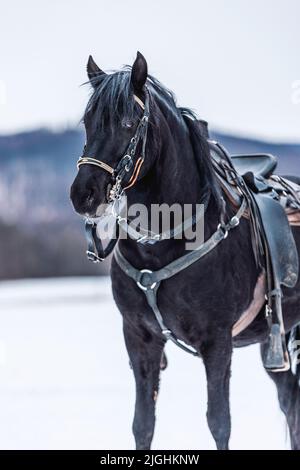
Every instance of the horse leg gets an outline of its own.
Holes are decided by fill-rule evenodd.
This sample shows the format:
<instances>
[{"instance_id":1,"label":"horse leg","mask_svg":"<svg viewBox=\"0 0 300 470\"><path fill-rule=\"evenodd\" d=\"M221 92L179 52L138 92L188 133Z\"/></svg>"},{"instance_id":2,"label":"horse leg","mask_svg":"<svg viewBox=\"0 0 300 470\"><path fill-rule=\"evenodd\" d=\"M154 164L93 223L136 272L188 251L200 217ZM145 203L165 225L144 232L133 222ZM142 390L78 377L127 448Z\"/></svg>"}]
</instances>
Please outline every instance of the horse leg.
<instances>
[{"instance_id":1,"label":"horse leg","mask_svg":"<svg viewBox=\"0 0 300 470\"><path fill-rule=\"evenodd\" d=\"M150 449L154 431L155 421L155 406L158 393L160 368L164 344L163 340L159 340L148 333L144 338L142 333L134 330L124 322L123 328L125 341L135 379L136 387L136 394L135 411L133 423L133 432L136 444L136 449L143 450Z\"/></svg>"},{"instance_id":2,"label":"horse leg","mask_svg":"<svg viewBox=\"0 0 300 470\"><path fill-rule=\"evenodd\" d=\"M168 367L168 360L166 355L164 351L163 352L161 358L160 366L160 370L163 371ZM129 365L132 370L132 365L130 360L129 362Z\"/></svg>"},{"instance_id":3,"label":"horse leg","mask_svg":"<svg viewBox=\"0 0 300 470\"><path fill-rule=\"evenodd\" d=\"M228 450L228 446L231 429L231 422L229 400L229 393L230 371L232 351L231 336L219 343L212 343L205 347L201 351L206 371L207 381L208 400L207 413L207 420L209 428L214 438L218 450Z\"/></svg>"},{"instance_id":4,"label":"horse leg","mask_svg":"<svg viewBox=\"0 0 300 470\"><path fill-rule=\"evenodd\" d=\"M290 370L282 372L276 372L266 371L277 387L278 398L280 407L286 418L289 429L292 450L300 450L300 374L299 367L295 376ZM261 344L261 353L263 358L264 352L265 344Z\"/></svg>"}]
</instances>

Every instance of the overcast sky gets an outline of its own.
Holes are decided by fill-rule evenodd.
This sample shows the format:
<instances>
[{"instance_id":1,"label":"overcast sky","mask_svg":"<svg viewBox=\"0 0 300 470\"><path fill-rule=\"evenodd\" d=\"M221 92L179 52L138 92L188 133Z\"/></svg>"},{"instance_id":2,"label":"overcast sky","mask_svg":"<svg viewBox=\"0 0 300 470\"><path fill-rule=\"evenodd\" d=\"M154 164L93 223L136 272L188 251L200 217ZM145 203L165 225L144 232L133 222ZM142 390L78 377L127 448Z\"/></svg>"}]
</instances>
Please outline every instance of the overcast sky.
<instances>
[{"instance_id":1,"label":"overcast sky","mask_svg":"<svg viewBox=\"0 0 300 470\"><path fill-rule=\"evenodd\" d=\"M43 126L56 127L77 124L83 111L89 90L79 85L86 80L85 68L88 55L92 53L98 65L105 69L114 69L133 61L137 50L141 51L148 61L149 71L175 92L180 105L192 107L215 128L245 135L262 137L268 139L300 141L300 0L294 0L39 0L1 0L0 45L0 134Z\"/></svg>"}]
</instances>

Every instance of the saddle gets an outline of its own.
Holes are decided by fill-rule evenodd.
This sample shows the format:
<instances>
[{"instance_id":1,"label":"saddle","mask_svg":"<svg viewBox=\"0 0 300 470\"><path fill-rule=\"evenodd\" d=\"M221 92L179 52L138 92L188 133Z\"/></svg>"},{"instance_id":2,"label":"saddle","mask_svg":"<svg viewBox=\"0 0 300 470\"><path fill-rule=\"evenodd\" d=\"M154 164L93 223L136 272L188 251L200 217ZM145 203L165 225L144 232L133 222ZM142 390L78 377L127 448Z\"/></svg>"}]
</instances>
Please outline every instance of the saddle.
<instances>
[{"instance_id":1,"label":"saddle","mask_svg":"<svg viewBox=\"0 0 300 470\"><path fill-rule=\"evenodd\" d=\"M266 299L266 315L269 325L269 344L264 360L264 364L267 369L274 371L280 371L289 369L289 357L285 341L285 333L282 312L282 285L291 288L295 286L298 280L299 266L298 253L291 226L300 226L300 185L289 179L274 175L277 165L277 159L273 155L267 154L239 155L230 155L219 143L208 140L214 168L217 177L225 194L234 206L238 207L242 198L247 199L248 207L245 215L250 221L252 245L257 266L266 273L267 286Z\"/></svg>"},{"instance_id":2,"label":"saddle","mask_svg":"<svg viewBox=\"0 0 300 470\"><path fill-rule=\"evenodd\" d=\"M273 174L276 169L277 165L277 158L270 154L253 154L249 155L245 154L243 155L231 155L232 162L237 171L240 175L244 175L250 172L256 177L260 177L269 178Z\"/></svg>"}]
</instances>

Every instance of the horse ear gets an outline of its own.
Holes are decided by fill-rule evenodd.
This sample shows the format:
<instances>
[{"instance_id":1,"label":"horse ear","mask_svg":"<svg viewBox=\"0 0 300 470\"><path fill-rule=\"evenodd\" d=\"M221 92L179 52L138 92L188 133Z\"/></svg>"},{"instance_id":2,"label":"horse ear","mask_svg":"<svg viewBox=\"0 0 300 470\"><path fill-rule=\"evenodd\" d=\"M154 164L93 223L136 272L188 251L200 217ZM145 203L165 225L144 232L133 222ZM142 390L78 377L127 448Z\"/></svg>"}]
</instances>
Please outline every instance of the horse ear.
<instances>
[{"instance_id":1,"label":"horse ear","mask_svg":"<svg viewBox=\"0 0 300 470\"><path fill-rule=\"evenodd\" d=\"M135 90L138 92L138 91L142 91L144 85L145 85L147 77L148 71L147 64L146 60L142 54L138 51L137 54L135 61L132 67L131 76L131 81Z\"/></svg>"},{"instance_id":2,"label":"horse ear","mask_svg":"<svg viewBox=\"0 0 300 470\"><path fill-rule=\"evenodd\" d=\"M93 59L94 58L90 55L88 59L87 67L87 71L88 77L92 84L95 83L95 78L105 73L100 69Z\"/></svg>"}]
</instances>

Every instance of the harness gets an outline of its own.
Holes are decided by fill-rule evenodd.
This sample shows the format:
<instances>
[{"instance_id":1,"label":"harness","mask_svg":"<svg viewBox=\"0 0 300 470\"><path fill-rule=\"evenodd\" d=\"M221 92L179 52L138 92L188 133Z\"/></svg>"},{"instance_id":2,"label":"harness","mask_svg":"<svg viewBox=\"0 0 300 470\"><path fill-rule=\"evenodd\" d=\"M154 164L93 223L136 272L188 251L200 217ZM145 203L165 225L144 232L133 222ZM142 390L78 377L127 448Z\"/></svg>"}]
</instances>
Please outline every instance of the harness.
<instances>
[{"instance_id":1,"label":"harness","mask_svg":"<svg viewBox=\"0 0 300 470\"><path fill-rule=\"evenodd\" d=\"M212 236L195 250L189 252L157 271L153 271L146 269L138 270L123 256L117 243L120 227L139 243L153 243L172 238L198 222L203 215L203 211L199 211L179 226L171 230L158 234L138 232L129 225L127 220L116 213L116 230L115 237L111 239L104 250L101 240L96 235L97 224L93 221L87 220L85 224L85 230L88 247L86 252L89 260L96 262L103 261L114 249L114 256L117 263L124 272L135 281L137 285L145 294L147 301L153 312L163 335L166 340L170 340L183 350L195 356L199 356L198 352L183 343L165 326L157 301L157 292L162 281L172 277L185 269L206 255L226 239L230 231L239 225L240 220L248 206L245 199L236 213L226 224L222 216L219 226ZM145 104L134 94L135 100L143 110L143 115L124 155L115 168L95 158L84 155L77 161L77 167L87 164L97 166L111 175L112 181L108 195L108 201L117 204L124 192L135 184L139 175L141 167L144 161L149 117L149 92L145 87ZM142 142L141 156L136 159L136 154L138 143ZM205 212L210 199L210 191L203 202Z\"/></svg>"},{"instance_id":2,"label":"harness","mask_svg":"<svg viewBox=\"0 0 300 470\"><path fill-rule=\"evenodd\" d=\"M197 351L189 347L179 340L165 325L157 302L157 292L162 281L170 278L182 271L194 263L202 258L219 245L228 235L230 231L239 225L240 220L246 209L247 205L245 199L237 212L226 225L220 224L217 230L207 241L202 244L195 250L191 251L170 263L164 267L156 271L152 271L147 269L138 270L123 256L118 245L116 247L114 253L114 258L121 269L131 278L135 281L137 285L145 294L147 301L153 312L160 327L162 333L166 340L170 340L183 350L195 356L200 356Z\"/></svg>"},{"instance_id":3,"label":"harness","mask_svg":"<svg viewBox=\"0 0 300 470\"><path fill-rule=\"evenodd\" d=\"M134 94L134 99L143 111L143 115L137 127L135 134L131 139L124 156L120 160L115 168L95 158L85 155L85 148L82 156L78 159L77 164L78 169L83 165L93 165L107 172L111 175L111 181L107 189L107 201L113 204L113 214L117 222L114 236L104 249L101 239L97 235L97 222L87 218L85 222L85 233L87 244L87 248L86 253L89 260L96 263L102 261L111 254L119 238L120 228L129 235L132 239L141 244L153 244L163 240L175 238L195 225L199 222L208 206L210 199L210 191L208 191L201 203L204 210L199 210L181 224L169 230L164 231L161 233L154 233L141 227L138 231L129 223L127 219L121 216L118 211L118 206L123 194L137 182L145 157L146 145L150 111L149 106L149 91L145 86L145 104L139 97ZM141 142L141 149L140 156L136 159L137 147Z\"/></svg>"},{"instance_id":4,"label":"harness","mask_svg":"<svg viewBox=\"0 0 300 470\"><path fill-rule=\"evenodd\" d=\"M88 246L87 255L92 262L102 261L114 250L115 261L124 273L133 280L144 293L148 304L152 310L163 335L166 340L170 340L183 350L195 356L199 356L198 352L178 339L175 335L164 323L157 301L157 293L162 281L171 278L205 256L226 239L230 231L238 226L242 217L248 218L250 222L252 246L257 266L266 272L267 290L265 302L266 314L270 330L269 345L270 357L265 360L265 367L274 370L283 370L289 366L284 336L284 328L281 305L281 284L292 287L296 284L298 273L298 259L296 247L285 213L287 205L283 208L278 201L283 197L289 204L288 208L300 209L300 200L291 184L285 180L277 184L270 184L263 173L250 172L250 181L238 172L233 164L232 159L220 145L210 141L214 170L223 190L236 209L236 213L229 221L225 222L225 201L217 229L210 238L194 250L187 253L157 271L146 269L136 269L122 254L117 243L120 228L126 231L130 237L139 243L156 243L167 238L171 238L197 223L203 213L197 213L175 229L158 234L142 230L136 231L115 209L125 191L136 183L144 161L149 117L149 92L145 87L145 104L134 94L135 100L143 110L143 115L131 140L125 154L114 168L103 162L84 154L77 162L78 169L83 164L95 165L111 174L111 182L108 188L108 201L113 203L116 221L116 231L115 236L104 249L96 231L97 226L95 221L86 220L85 228ZM283 248L282 237L274 235L272 220L268 221L267 218L275 219L278 226L285 227L285 236L283 241L287 246ZM233 331L241 331L241 318L233 327ZM204 211L207 207L210 199L210 192L204 200ZM141 142L141 156L136 159L137 147ZM256 171L265 160L260 158L255 167ZM273 308L276 314L277 322L272 319ZM270 164L270 156L266 160Z\"/></svg>"}]
</instances>

